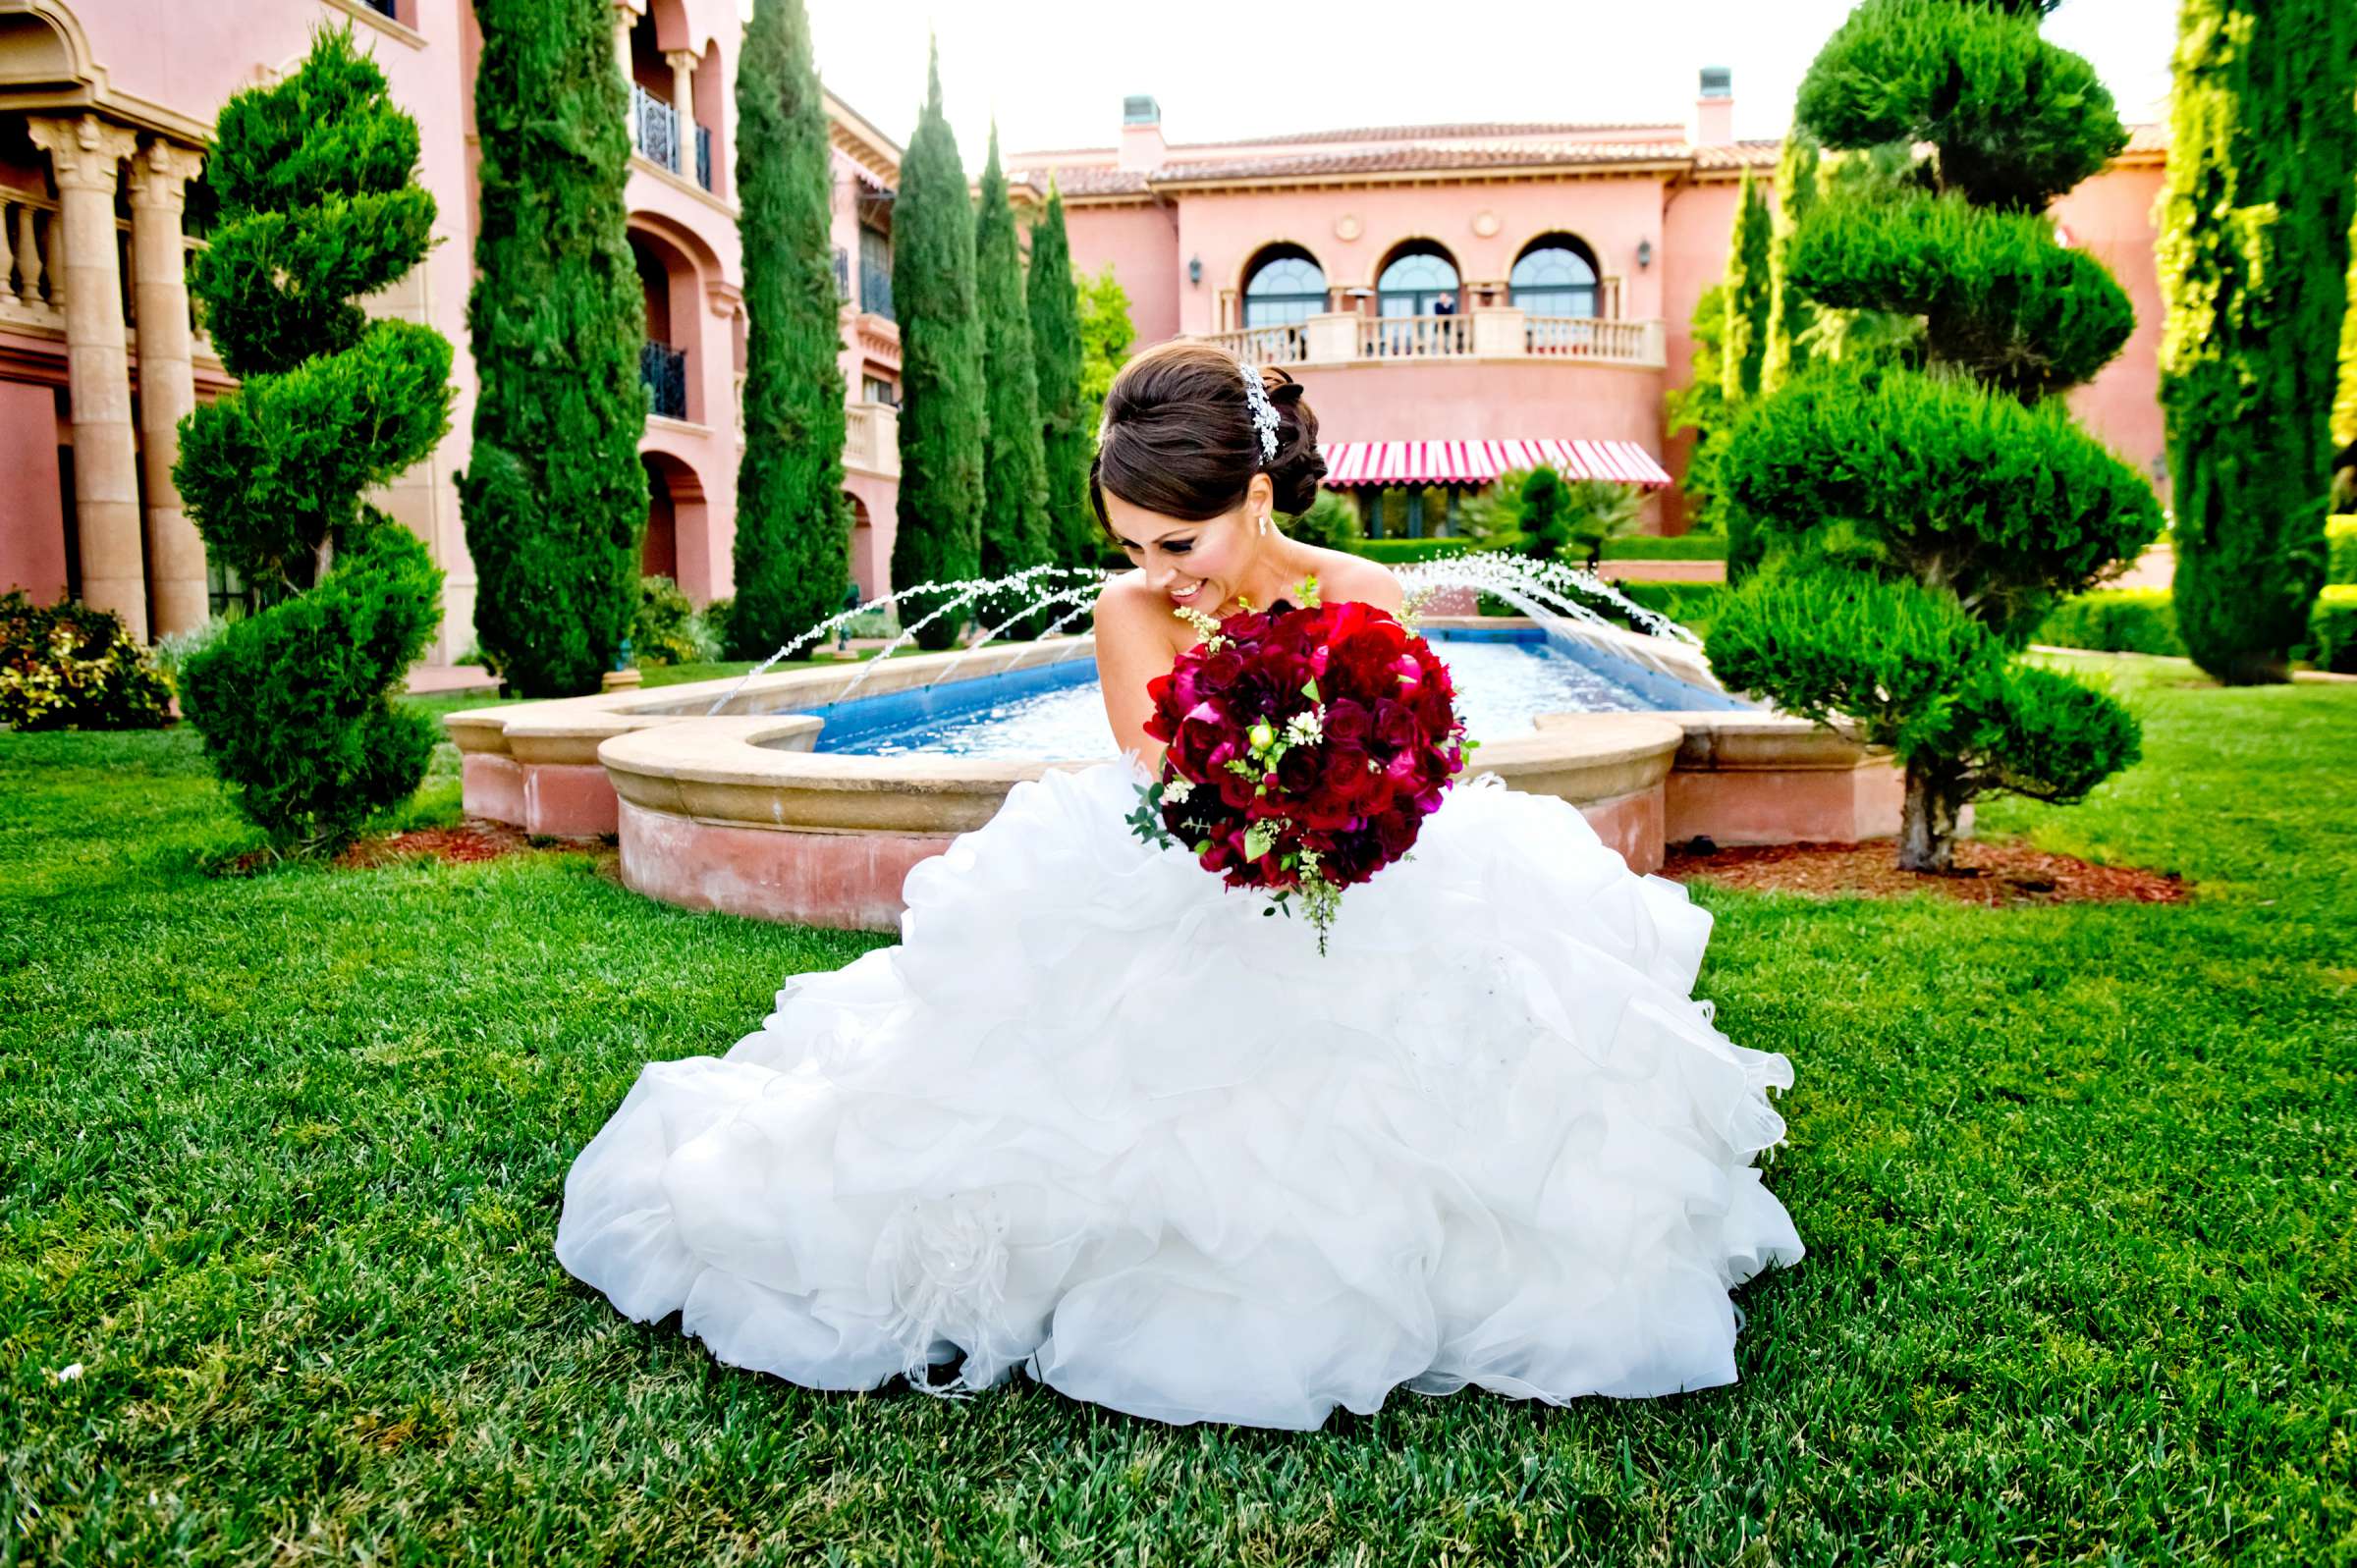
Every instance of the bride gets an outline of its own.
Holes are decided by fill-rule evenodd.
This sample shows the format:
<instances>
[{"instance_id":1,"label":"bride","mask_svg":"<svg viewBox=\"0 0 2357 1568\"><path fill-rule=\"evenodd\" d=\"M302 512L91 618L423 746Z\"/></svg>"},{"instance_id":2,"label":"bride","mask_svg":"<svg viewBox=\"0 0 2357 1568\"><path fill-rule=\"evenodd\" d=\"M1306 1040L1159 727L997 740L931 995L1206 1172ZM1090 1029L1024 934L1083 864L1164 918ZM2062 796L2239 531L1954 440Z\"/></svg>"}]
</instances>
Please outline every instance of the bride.
<instances>
[{"instance_id":1,"label":"bride","mask_svg":"<svg viewBox=\"0 0 2357 1568\"><path fill-rule=\"evenodd\" d=\"M1632 875L1569 804L1477 780L1452 789L1407 859L1348 892L1323 957L1305 921L1270 918L1180 850L1141 843L1124 821L1161 748L1144 734L1148 684L1195 635L1173 611L1268 607L1314 574L1325 597L1400 609L1400 587L1381 566L1288 539L1271 518L1304 510L1324 469L1301 386L1203 345L1168 344L1133 358L1111 389L1092 486L1099 519L1135 566L1105 589L1096 612L1097 660L1121 760L1017 784L995 819L908 874L901 945L786 984L768 1020L726 1054L653 1063L570 1172L556 1248L563 1265L634 1320L679 1319L723 1361L824 1389L868 1389L901 1375L934 1392L985 1389L1018 1367L1068 1395L1163 1421L1316 1429L1337 1405L1373 1413L1396 1387L1442 1395L1471 1383L1514 1397L1649 1396L1733 1381L1737 1319L1728 1287L1803 1252L1791 1221L1750 1162L1783 1135L1766 1091L1790 1084L1786 1059L1731 1044L1690 997L1710 922L1672 883Z\"/></svg>"}]
</instances>

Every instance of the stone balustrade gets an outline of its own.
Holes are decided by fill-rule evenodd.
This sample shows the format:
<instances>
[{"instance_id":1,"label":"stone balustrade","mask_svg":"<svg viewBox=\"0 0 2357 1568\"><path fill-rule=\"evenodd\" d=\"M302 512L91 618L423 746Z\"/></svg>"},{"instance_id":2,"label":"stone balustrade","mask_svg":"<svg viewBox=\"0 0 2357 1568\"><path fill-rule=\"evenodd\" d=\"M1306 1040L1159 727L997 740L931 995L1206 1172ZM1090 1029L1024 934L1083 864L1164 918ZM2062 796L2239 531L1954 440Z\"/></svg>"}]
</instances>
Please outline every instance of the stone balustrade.
<instances>
[{"instance_id":1,"label":"stone balustrade","mask_svg":"<svg viewBox=\"0 0 2357 1568\"><path fill-rule=\"evenodd\" d=\"M848 406L844 460L846 466L887 477L897 477L902 470L898 441L898 409L891 405L856 401Z\"/></svg>"},{"instance_id":2,"label":"stone balustrade","mask_svg":"<svg viewBox=\"0 0 2357 1568\"><path fill-rule=\"evenodd\" d=\"M1285 365L1367 362L1428 362L1435 359L1514 359L1531 357L1653 369L1667 367L1666 328L1662 320L1534 316L1514 307L1479 307L1461 314L1380 317L1346 312L1312 315L1298 323L1238 329L1202 335L1201 341L1214 343L1248 362Z\"/></svg>"},{"instance_id":3,"label":"stone balustrade","mask_svg":"<svg viewBox=\"0 0 2357 1568\"><path fill-rule=\"evenodd\" d=\"M59 243L62 234L57 203L44 196L0 186L0 322L64 332L64 284Z\"/></svg>"}]
</instances>

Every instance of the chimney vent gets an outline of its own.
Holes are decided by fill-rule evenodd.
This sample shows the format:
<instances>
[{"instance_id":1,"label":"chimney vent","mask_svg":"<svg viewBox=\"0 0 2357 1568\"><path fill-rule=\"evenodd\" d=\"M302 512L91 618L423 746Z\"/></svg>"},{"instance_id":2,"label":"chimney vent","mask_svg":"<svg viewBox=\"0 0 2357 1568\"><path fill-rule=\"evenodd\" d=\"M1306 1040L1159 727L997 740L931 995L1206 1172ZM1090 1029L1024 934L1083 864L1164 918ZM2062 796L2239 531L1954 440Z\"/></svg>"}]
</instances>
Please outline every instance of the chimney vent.
<instances>
[{"instance_id":1,"label":"chimney vent","mask_svg":"<svg viewBox=\"0 0 2357 1568\"><path fill-rule=\"evenodd\" d=\"M1731 98L1731 70L1727 67L1705 67L1700 70L1700 96L1704 98Z\"/></svg>"},{"instance_id":2,"label":"chimney vent","mask_svg":"<svg viewBox=\"0 0 2357 1568\"><path fill-rule=\"evenodd\" d=\"M1159 125L1160 113L1158 101L1152 95L1130 95L1124 98L1123 120L1124 125Z\"/></svg>"}]
</instances>

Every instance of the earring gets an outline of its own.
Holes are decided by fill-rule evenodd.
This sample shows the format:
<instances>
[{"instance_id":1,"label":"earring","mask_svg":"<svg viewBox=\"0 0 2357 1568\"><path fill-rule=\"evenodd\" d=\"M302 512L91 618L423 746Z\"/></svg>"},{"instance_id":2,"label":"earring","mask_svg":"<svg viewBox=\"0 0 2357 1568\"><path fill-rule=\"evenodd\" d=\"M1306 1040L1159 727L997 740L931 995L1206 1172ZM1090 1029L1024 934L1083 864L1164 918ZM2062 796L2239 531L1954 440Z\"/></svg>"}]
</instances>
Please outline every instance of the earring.
<instances>
[{"instance_id":1,"label":"earring","mask_svg":"<svg viewBox=\"0 0 2357 1568\"><path fill-rule=\"evenodd\" d=\"M1268 514L1264 514L1259 520L1259 533L1264 536L1270 532L1270 519Z\"/></svg>"}]
</instances>

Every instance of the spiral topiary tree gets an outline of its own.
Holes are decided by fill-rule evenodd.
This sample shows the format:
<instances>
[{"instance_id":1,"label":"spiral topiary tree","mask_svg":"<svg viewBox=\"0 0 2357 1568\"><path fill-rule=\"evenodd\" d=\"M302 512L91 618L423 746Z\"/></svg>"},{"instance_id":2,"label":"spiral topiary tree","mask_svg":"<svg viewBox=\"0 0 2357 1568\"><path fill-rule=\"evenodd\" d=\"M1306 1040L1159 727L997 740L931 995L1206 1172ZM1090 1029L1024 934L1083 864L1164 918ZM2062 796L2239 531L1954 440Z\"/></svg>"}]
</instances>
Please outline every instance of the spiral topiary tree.
<instances>
[{"instance_id":1,"label":"spiral topiary tree","mask_svg":"<svg viewBox=\"0 0 2357 1568\"><path fill-rule=\"evenodd\" d=\"M2175 490L2174 605L2180 634L2192 659L2220 680L2238 685L2283 681L2325 577L2335 342L2344 319L2352 199L2357 196L2357 7L2344 0L2184 0L2176 57L2172 139L2161 223L2160 273L2166 315L2161 351L2162 392Z\"/></svg>"},{"instance_id":2,"label":"spiral topiary tree","mask_svg":"<svg viewBox=\"0 0 2357 1568\"><path fill-rule=\"evenodd\" d=\"M1993 789L2071 802L2137 755L2137 727L2108 696L2019 662L2014 654L2056 597L2083 590L2158 533L2160 509L2145 481L2074 423L2057 394L2091 376L2118 351L2134 324L2128 298L2098 261L2060 245L2043 208L2105 163L2126 140L2110 96L2085 61L2041 37L2042 0L1865 0L1820 53L1798 94L1797 123L1828 149L1910 148L1908 179L1831 188L1794 232L1789 278L1820 305L1920 319L1920 363L1886 356L1815 365L1742 414L1719 467L1727 502L1772 543L1770 566L1724 607L1706 646L1722 677L1813 718L1849 717L1897 749L1907 777L1898 864L1913 870L1946 870L1963 805Z\"/></svg>"},{"instance_id":3,"label":"spiral topiary tree","mask_svg":"<svg viewBox=\"0 0 2357 1568\"><path fill-rule=\"evenodd\" d=\"M611 7L603 0L474 0L482 40L474 90L479 151L479 219L467 317L478 381L469 462L458 481L467 543L477 573L476 635L512 689L538 698L595 691L613 668L637 612L640 541L647 514L646 478L637 453L649 406L639 369L645 330L641 285L626 239L627 93L614 54Z\"/></svg>"},{"instance_id":4,"label":"spiral topiary tree","mask_svg":"<svg viewBox=\"0 0 2357 1568\"><path fill-rule=\"evenodd\" d=\"M928 98L902 164L902 188L896 200L893 290L903 345L903 410L899 428L902 470L891 570L904 623L913 624L936 610L938 598L906 592L928 583L971 579L978 569L985 446L981 329L977 309L974 219L960 158L944 113L936 44L929 68ZM954 612L934 621L916 637L920 646L940 651L957 641L959 617Z\"/></svg>"},{"instance_id":5,"label":"spiral topiary tree","mask_svg":"<svg viewBox=\"0 0 2357 1568\"><path fill-rule=\"evenodd\" d=\"M422 779L435 738L430 721L391 697L440 622L440 576L420 540L361 499L428 455L450 426L452 346L418 323L370 318L356 302L405 276L429 249L436 203L412 179L420 148L415 124L392 104L383 76L344 28L318 33L302 66L280 83L238 94L223 108L205 177L219 206L209 248L193 257L191 285L215 348L241 387L184 419L174 479L213 561L235 568L266 603L192 656L182 674L183 706L240 809L282 848L330 850L351 839L371 813L408 797Z\"/></svg>"},{"instance_id":6,"label":"spiral topiary tree","mask_svg":"<svg viewBox=\"0 0 2357 1568\"><path fill-rule=\"evenodd\" d=\"M840 610L848 575L849 520L843 501L843 452L847 420L837 295L831 264L832 143L802 0L758 0L743 37L737 80L740 220L748 327L743 404L745 445L740 463L734 559L736 593L724 632L725 650L732 659L760 659Z\"/></svg>"}]
</instances>

